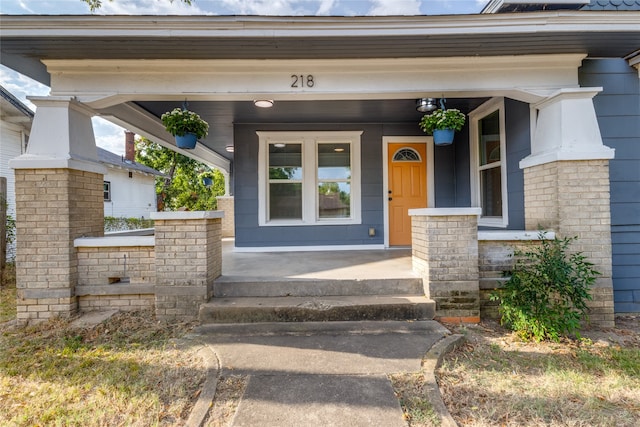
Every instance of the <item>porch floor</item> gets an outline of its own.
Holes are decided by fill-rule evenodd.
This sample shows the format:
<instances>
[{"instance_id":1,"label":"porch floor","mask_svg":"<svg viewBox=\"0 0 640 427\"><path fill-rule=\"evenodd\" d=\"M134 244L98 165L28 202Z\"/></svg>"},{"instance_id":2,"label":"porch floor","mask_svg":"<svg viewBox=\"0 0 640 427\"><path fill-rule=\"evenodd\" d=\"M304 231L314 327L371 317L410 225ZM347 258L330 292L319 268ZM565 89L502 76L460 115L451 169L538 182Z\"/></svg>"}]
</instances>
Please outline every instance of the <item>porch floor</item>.
<instances>
[{"instance_id":1,"label":"porch floor","mask_svg":"<svg viewBox=\"0 0 640 427\"><path fill-rule=\"evenodd\" d=\"M283 281L292 280L353 280L410 279L419 277L412 270L411 248L379 250L356 250L276 252L261 252L257 253L239 252L234 251L234 239L225 238L222 242L222 277L218 280L249 281L272 281L276 279Z\"/></svg>"}]
</instances>

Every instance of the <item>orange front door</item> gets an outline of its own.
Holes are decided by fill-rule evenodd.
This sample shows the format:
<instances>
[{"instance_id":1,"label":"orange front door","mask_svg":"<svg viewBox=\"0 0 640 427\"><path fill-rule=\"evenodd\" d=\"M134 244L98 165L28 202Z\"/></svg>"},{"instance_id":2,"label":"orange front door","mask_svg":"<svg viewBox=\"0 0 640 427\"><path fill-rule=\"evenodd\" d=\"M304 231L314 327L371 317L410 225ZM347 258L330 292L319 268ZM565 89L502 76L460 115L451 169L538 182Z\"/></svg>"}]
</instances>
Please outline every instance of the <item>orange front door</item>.
<instances>
[{"instance_id":1,"label":"orange front door","mask_svg":"<svg viewBox=\"0 0 640 427\"><path fill-rule=\"evenodd\" d=\"M426 144L420 143L389 143L388 147L389 231L389 246L411 246L411 220L408 214L408 209L427 208L426 154Z\"/></svg>"}]
</instances>

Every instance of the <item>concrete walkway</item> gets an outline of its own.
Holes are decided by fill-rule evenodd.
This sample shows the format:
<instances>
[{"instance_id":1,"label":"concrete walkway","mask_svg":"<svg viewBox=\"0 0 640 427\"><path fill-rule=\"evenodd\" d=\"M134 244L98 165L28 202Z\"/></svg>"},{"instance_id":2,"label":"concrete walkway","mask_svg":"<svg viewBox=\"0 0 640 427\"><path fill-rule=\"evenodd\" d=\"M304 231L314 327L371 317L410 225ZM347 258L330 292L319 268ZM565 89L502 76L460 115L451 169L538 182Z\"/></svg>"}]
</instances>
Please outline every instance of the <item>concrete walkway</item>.
<instances>
[{"instance_id":1,"label":"concrete walkway","mask_svg":"<svg viewBox=\"0 0 640 427\"><path fill-rule=\"evenodd\" d=\"M249 376L249 382L233 422L233 426L348 426L352 427L365 426L406 427L399 404L386 374L401 372L420 372L422 359L432 346L449 334L448 330L435 321L366 321L362 322L323 322L236 324L218 324L201 326L197 331L198 338L206 343L217 356L221 375L243 374Z\"/></svg>"}]
</instances>

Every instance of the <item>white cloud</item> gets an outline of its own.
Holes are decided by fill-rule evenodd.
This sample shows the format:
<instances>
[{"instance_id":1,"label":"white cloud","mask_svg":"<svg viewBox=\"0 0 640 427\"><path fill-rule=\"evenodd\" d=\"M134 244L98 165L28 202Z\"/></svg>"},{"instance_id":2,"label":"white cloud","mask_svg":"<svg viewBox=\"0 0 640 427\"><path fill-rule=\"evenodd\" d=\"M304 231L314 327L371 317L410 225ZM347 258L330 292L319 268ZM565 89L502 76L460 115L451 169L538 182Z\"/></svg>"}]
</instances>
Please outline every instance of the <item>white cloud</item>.
<instances>
[{"instance_id":1,"label":"white cloud","mask_svg":"<svg viewBox=\"0 0 640 427\"><path fill-rule=\"evenodd\" d=\"M45 96L49 94L50 88L7 67L0 65L0 84L17 98L34 111L36 107L32 102L27 99L27 96Z\"/></svg>"},{"instance_id":2,"label":"white cloud","mask_svg":"<svg viewBox=\"0 0 640 427\"><path fill-rule=\"evenodd\" d=\"M191 6L179 0L170 1L168 0L144 0L126 1L122 0L108 1L103 0L102 7L94 13L105 15L204 15L208 13L200 8L197 1L193 1Z\"/></svg>"},{"instance_id":3,"label":"white cloud","mask_svg":"<svg viewBox=\"0 0 640 427\"><path fill-rule=\"evenodd\" d=\"M371 0L372 6L367 14L376 16L383 15L420 15L420 0Z\"/></svg>"},{"instance_id":4,"label":"white cloud","mask_svg":"<svg viewBox=\"0 0 640 427\"><path fill-rule=\"evenodd\" d=\"M317 15L331 15L331 11L335 3L335 0L321 0L318 8L316 12Z\"/></svg>"},{"instance_id":5,"label":"white cloud","mask_svg":"<svg viewBox=\"0 0 640 427\"><path fill-rule=\"evenodd\" d=\"M96 142L98 146L119 155L124 155L125 149L125 135L124 133L125 129L99 117L93 117L92 120Z\"/></svg>"}]
</instances>

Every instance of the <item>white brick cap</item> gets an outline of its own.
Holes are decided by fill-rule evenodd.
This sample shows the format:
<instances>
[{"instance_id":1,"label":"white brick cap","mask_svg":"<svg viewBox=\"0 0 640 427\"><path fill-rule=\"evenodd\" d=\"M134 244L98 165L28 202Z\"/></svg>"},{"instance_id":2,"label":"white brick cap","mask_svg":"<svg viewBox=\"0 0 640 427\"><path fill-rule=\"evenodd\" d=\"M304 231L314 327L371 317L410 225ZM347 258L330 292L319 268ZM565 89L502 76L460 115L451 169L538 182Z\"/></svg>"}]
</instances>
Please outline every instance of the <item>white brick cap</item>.
<instances>
[{"instance_id":1,"label":"white brick cap","mask_svg":"<svg viewBox=\"0 0 640 427\"><path fill-rule=\"evenodd\" d=\"M410 217L411 216L471 216L473 215L480 216L482 211L481 208L422 208L420 209L409 209L408 213Z\"/></svg>"},{"instance_id":2,"label":"white brick cap","mask_svg":"<svg viewBox=\"0 0 640 427\"><path fill-rule=\"evenodd\" d=\"M151 219L156 220L184 220L203 219L207 219L224 218L224 211L166 211L164 212L151 212L150 215Z\"/></svg>"}]
</instances>

